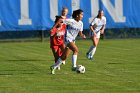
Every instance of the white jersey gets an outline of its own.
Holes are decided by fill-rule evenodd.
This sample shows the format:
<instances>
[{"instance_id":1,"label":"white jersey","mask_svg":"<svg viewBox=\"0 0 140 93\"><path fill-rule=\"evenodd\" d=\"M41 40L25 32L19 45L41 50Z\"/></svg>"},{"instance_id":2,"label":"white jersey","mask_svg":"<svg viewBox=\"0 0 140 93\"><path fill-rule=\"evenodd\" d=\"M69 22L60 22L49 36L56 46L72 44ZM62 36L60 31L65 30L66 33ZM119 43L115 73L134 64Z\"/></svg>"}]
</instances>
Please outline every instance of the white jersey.
<instances>
[{"instance_id":1,"label":"white jersey","mask_svg":"<svg viewBox=\"0 0 140 93\"><path fill-rule=\"evenodd\" d=\"M94 18L90 25L96 27L94 28L95 32L99 32L101 29L106 23L106 17L103 16L102 19L95 17L97 18Z\"/></svg>"},{"instance_id":2,"label":"white jersey","mask_svg":"<svg viewBox=\"0 0 140 93\"><path fill-rule=\"evenodd\" d=\"M75 40L79 32L79 31L83 31L83 22L81 21L77 22L76 20L72 19L66 19L62 22L66 23L67 27L65 37L65 39L69 41L70 42Z\"/></svg>"}]
</instances>

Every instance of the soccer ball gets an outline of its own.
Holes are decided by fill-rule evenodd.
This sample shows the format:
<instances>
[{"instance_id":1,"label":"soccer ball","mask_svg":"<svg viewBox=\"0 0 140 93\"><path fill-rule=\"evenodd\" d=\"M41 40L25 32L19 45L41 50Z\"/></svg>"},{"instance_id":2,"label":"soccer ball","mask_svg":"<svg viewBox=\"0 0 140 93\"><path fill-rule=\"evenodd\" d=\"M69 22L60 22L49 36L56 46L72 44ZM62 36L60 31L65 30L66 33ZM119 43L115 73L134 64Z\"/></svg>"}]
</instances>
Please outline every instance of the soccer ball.
<instances>
[{"instance_id":1,"label":"soccer ball","mask_svg":"<svg viewBox=\"0 0 140 93\"><path fill-rule=\"evenodd\" d=\"M81 74L85 73L85 67L82 65L78 65L76 69L77 74L78 73L83 73Z\"/></svg>"}]
</instances>

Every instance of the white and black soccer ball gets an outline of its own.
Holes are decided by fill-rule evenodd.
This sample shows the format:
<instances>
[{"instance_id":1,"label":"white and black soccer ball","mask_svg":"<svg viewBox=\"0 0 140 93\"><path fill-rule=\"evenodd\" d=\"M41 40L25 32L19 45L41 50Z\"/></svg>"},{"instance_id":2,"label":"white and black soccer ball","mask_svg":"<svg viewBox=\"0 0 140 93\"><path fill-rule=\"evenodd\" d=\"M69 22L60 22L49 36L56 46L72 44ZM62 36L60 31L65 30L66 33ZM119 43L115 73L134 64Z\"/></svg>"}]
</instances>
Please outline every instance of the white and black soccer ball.
<instances>
[{"instance_id":1,"label":"white and black soccer ball","mask_svg":"<svg viewBox=\"0 0 140 93\"><path fill-rule=\"evenodd\" d=\"M85 67L82 65L78 65L76 69L77 74L78 73L83 73L81 74L85 73Z\"/></svg>"}]
</instances>

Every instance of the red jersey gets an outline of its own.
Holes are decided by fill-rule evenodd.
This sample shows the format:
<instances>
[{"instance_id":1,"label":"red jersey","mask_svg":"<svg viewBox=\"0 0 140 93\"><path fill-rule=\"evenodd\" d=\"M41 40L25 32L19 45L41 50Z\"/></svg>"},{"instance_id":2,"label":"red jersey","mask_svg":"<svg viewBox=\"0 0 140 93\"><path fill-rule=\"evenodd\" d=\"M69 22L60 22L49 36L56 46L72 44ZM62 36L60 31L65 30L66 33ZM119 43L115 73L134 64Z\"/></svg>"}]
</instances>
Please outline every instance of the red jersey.
<instances>
[{"instance_id":1,"label":"red jersey","mask_svg":"<svg viewBox=\"0 0 140 93\"><path fill-rule=\"evenodd\" d=\"M53 31L51 33L51 42L50 40L51 46L58 46L62 44L64 44L64 36L66 29L66 25L64 24L62 24L61 27L57 28L53 28Z\"/></svg>"}]
</instances>

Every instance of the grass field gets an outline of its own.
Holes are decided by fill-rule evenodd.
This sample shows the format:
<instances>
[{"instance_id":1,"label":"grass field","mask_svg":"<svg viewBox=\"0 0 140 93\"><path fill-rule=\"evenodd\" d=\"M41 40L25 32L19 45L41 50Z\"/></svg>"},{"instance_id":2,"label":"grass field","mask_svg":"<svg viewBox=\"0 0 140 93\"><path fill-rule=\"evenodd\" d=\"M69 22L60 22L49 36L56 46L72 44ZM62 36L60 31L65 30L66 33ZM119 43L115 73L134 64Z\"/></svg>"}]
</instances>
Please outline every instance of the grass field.
<instances>
[{"instance_id":1,"label":"grass field","mask_svg":"<svg viewBox=\"0 0 140 93\"><path fill-rule=\"evenodd\" d=\"M78 44L79 49L78 64L83 64L86 68L86 74L78 74L71 71L71 55L66 61L66 65L61 67L61 71L56 71L56 75L51 75L49 67L53 64L53 60L52 53L49 47L49 42L33 42L11 43L0 43L0 93L140 93L140 39L125 39L121 40L104 40L100 42L93 61L86 59L85 54L89 47L92 41L86 40L82 40L76 41L77 46Z\"/></svg>"}]
</instances>

